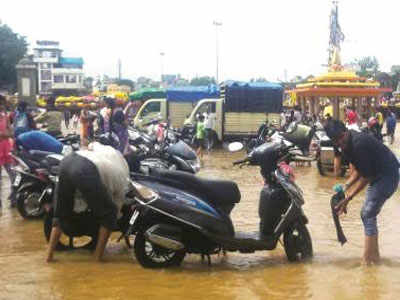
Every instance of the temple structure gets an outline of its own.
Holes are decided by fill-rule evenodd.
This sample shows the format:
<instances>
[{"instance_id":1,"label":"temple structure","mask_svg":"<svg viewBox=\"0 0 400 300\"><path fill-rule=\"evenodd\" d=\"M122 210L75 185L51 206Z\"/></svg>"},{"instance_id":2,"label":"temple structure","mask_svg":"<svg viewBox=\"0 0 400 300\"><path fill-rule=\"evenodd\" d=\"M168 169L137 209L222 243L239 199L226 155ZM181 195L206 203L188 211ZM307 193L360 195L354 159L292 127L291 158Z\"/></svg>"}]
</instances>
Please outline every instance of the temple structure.
<instances>
[{"instance_id":1,"label":"temple structure","mask_svg":"<svg viewBox=\"0 0 400 300\"><path fill-rule=\"evenodd\" d=\"M336 15L331 17L330 52L330 59L327 73L310 79L305 83L297 84L295 89L288 91L301 107L303 112L308 109L310 113L318 115L322 107L328 104L333 105L333 116L336 120L340 118L340 107L346 105L354 107L361 116L368 114L371 110L371 105L378 103L375 100L379 99L385 93L393 91L387 88L380 88L379 82L358 76L354 71L345 69L342 64L340 56L340 42L344 36L340 29L337 19L337 1L333 2L334 8L331 13Z\"/></svg>"}]
</instances>

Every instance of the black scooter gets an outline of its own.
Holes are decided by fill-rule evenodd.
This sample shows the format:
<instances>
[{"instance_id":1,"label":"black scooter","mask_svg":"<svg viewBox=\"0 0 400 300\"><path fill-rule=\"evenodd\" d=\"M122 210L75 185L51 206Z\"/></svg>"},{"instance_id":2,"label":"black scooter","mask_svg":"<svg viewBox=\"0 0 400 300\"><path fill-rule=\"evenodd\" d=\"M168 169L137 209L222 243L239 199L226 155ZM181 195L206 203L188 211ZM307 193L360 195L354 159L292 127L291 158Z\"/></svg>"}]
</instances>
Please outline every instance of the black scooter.
<instances>
[{"instance_id":1,"label":"black scooter","mask_svg":"<svg viewBox=\"0 0 400 300\"><path fill-rule=\"evenodd\" d=\"M240 202L241 195L236 183L231 181L203 179L184 172L156 169L148 176L137 174L132 175L132 184L135 202L135 210L130 220L126 236L136 234L134 250L137 259L143 267L162 268L180 264L186 253L193 253L208 257L209 264L211 255L226 251L238 251L244 253L251 253L261 250L274 250L281 236L287 257L289 261L300 261L310 258L313 254L311 238L306 226L308 221L302 209L304 201L301 189L296 185L288 170L289 166L280 162L290 162L293 158L294 145L289 147L282 143L267 143L258 147L243 160L233 163L237 165L259 165L266 184L261 192L259 207L260 227L259 232L235 232L230 215L236 203Z\"/></svg>"}]
</instances>

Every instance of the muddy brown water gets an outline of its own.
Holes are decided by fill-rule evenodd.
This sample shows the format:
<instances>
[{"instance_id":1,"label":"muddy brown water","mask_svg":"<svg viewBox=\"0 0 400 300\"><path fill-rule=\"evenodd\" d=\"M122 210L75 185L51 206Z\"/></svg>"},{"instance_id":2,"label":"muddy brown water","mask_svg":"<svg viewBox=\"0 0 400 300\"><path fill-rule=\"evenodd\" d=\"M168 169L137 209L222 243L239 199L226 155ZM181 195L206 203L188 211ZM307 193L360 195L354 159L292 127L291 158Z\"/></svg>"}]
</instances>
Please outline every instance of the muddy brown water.
<instances>
[{"instance_id":1,"label":"muddy brown water","mask_svg":"<svg viewBox=\"0 0 400 300\"><path fill-rule=\"evenodd\" d=\"M90 253L83 250L65 253L56 253L57 263L45 264L46 244L41 221L24 221L15 209L8 209L9 203L5 199L8 192L8 178L3 177L3 207L0 213L0 299L397 299L400 295L400 200L398 191L386 204L379 217L381 254L384 262L379 266L365 267L360 264L363 247L363 230L359 214L363 198L363 194L353 200L349 207L349 213L343 220L343 226L349 242L342 247L337 241L330 213L329 201L332 194L332 187L338 180L331 177L321 177L314 164L312 167L302 166L295 167L297 184L303 189L306 202L304 209L310 221L308 227L311 233L314 249L314 258L310 263L288 264L283 248L279 245L275 251L263 251L252 254L229 253L226 257L213 255L211 268L196 255L187 255L181 267L167 270L149 270L141 267L125 244L115 242L119 235L113 234L107 249L105 263L95 263ZM243 198L231 213L237 230L254 232L258 227L258 201L262 180L256 167L242 168L232 167L232 161L243 157L243 153L231 154L220 150L204 157L204 168L199 175L211 178L223 178L236 181L239 185ZM399 154L397 142L392 148Z\"/></svg>"}]
</instances>

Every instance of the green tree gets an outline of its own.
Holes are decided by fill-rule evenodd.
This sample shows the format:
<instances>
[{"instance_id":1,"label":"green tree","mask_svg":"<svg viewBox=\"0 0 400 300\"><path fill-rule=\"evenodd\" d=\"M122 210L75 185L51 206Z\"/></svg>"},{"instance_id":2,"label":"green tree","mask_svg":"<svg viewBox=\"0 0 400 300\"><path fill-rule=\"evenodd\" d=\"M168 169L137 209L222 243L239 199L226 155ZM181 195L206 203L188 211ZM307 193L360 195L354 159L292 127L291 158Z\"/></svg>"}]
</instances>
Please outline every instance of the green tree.
<instances>
[{"instance_id":1,"label":"green tree","mask_svg":"<svg viewBox=\"0 0 400 300\"><path fill-rule=\"evenodd\" d=\"M118 80L118 79L114 82L118 85L124 85L129 86L133 91L135 87L135 85L134 81L133 81L129 79L122 79Z\"/></svg>"},{"instance_id":2,"label":"green tree","mask_svg":"<svg viewBox=\"0 0 400 300\"><path fill-rule=\"evenodd\" d=\"M17 78L16 75L16 71L15 67L19 60L23 58L27 51L27 45L26 38L18 34L13 32L11 28L6 25L0 25L0 87L4 87L13 91L15 91Z\"/></svg>"},{"instance_id":3,"label":"green tree","mask_svg":"<svg viewBox=\"0 0 400 300\"><path fill-rule=\"evenodd\" d=\"M393 78L391 75L391 74L384 72L377 72L376 76L376 80L379 82L381 87L392 88L393 90Z\"/></svg>"},{"instance_id":4,"label":"green tree","mask_svg":"<svg viewBox=\"0 0 400 300\"><path fill-rule=\"evenodd\" d=\"M395 90L399 90L400 88L399 84L400 82L400 65L393 65L391 68L392 85L392 89Z\"/></svg>"},{"instance_id":5,"label":"green tree","mask_svg":"<svg viewBox=\"0 0 400 300\"><path fill-rule=\"evenodd\" d=\"M358 66L359 70L355 73L360 76L368 78L376 78L377 75L379 70L379 64L377 59L374 55L373 57L369 56L368 57L364 57L360 59L356 59L354 63Z\"/></svg>"},{"instance_id":6,"label":"green tree","mask_svg":"<svg viewBox=\"0 0 400 300\"><path fill-rule=\"evenodd\" d=\"M196 77L194 78L190 81L190 85L195 86L205 86L211 84L216 84L214 77L206 76L202 76L204 77Z\"/></svg>"}]
</instances>

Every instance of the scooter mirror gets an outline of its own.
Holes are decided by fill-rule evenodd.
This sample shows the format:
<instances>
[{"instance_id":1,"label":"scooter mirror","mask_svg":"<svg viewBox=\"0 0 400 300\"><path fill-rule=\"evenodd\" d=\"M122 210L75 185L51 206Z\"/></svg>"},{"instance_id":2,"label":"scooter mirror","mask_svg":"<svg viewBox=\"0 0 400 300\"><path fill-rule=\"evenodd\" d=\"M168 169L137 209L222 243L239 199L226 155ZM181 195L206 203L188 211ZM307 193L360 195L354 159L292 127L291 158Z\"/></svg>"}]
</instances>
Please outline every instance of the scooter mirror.
<instances>
[{"instance_id":1,"label":"scooter mirror","mask_svg":"<svg viewBox=\"0 0 400 300\"><path fill-rule=\"evenodd\" d=\"M242 150L244 146L241 142L233 142L228 145L228 150L231 152L236 152Z\"/></svg>"}]
</instances>

